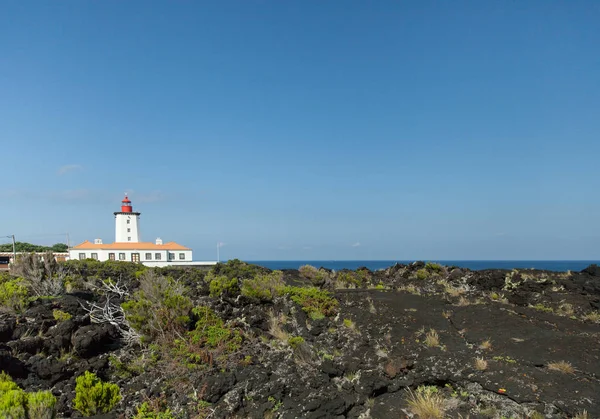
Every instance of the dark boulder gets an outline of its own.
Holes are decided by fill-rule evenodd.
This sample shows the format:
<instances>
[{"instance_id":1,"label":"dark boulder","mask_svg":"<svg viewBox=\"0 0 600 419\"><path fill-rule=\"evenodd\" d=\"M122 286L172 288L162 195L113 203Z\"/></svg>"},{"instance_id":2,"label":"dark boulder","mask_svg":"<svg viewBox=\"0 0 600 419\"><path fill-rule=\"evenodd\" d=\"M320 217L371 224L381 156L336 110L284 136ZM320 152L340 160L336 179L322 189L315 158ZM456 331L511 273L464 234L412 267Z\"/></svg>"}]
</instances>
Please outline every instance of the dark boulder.
<instances>
[{"instance_id":1,"label":"dark boulder","mask_svg":"<svg viewBox=\"0 0 600 419\"><path fill-rule=\"evenodd\" d=\"M14 378L22 378L26 377L28 373L24 363L17 358L13 357L11 353L10 348L5 345L0 345L0 371L4 371Z\"/></svg>"},{"instance_id":2,"label":"dark boulder","mask_svg":"<svg viewBox=\"0 0 600 419\"><path fill-rule=\"evenodd\" d=\"M74 333L71 339L73 347L77 354L83 357L89 357L100 354L119 347L119 342L120 334L116 327L107 323L101 324L92 324L81 328Z\"/></svg>"},{"instance_id":3,"label":"dark boulder","mask_svg":"<svg viewBox=\"0 0 600 419\"><path fill-rule=\"evenodd\" d=\"M49 384L52 385L67 378L71 375L66 369L65 363L58 360L41 355L35 355L28 359L27 363L29 370L43 380L49 381Z\"/></svg>"},{"instance_id":4,"label":"dark boulder","mask_svg":"<svg viewBox=\"0 0 600 419\"><path fill-rule=\"evenodd\" d=\"M592 276L596 277L600 277L600 268L598 265L594 264L592 264L581 271L582 273L586 273Z\"/></svg>"},{"instance_id":5,"label":"dark boulder","mask_svg":"<svg viewBox=\"0 0 600 419\"><path fill-rule=\"evenodd\" d=\"M34 355L42 351L43 347L44 339L38 336L19 339L9 342L7 346L10 346L14 352L19 353L25 353L29 354Z\"/></svg>"},{"instance_id":6,"label":"dark boulder","mask_svg":"<svg viewBox=\"0 0 600 419\"><path fill-rule=\"evenodd\" d=\"M11 340L15 328L16 322L15 317L2 317L0 320L0 342L4 343Z\"/></svg>"}]
</instances>

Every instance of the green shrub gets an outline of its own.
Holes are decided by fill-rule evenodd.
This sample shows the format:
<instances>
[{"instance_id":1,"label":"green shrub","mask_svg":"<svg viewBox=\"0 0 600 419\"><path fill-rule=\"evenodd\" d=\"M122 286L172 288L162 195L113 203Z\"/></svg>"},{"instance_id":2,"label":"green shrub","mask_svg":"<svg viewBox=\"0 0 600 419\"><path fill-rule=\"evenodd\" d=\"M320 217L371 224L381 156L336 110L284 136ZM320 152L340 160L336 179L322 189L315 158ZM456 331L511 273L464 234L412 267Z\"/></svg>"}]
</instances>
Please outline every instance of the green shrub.
<instances>
[{"instance_id":1,"label":"green shrub","mask_svg":"<svg viewBox=\"0 0 600 419\"><path fill-rule=\"evenodd\" d=\"M233 296L237 295L240 291L237 278L231 278L231 279L224 275L217 276L211 271L206 275L204 280L209 284L210 296L213 297L218 297L225 294Z\"/></svg>"},{"instance_id":2,"label":"green shrub","mask_svg":"<svg viewBox=\"0 0 600 419\"><path fill-rule=\"evenodd\" d=\"M54 311L53 309L53 316L55 320L59 322L66 321L72 318L72 316L70 313L62 311L62 310L55 309Z\"/></svg>"},{"instance_id":3,"label":"green shrub","mask_svg":"<svg viewBox=\"0 0 600 419\"><path fill-rule=\"evenodd\" d=\"M16 390L10 390L4 393L0 397L0 417L4 418L19 419L26 419L27 415L26 411L27 397L25 392L20 388Z\"/></svg>"},{"instance_id":4,"label":"green shrub","mask_svg":"<svg viewBox=\"0 0 600 419\"><path fill-rule=\"evenodd\" d=\"M442 265L438 264L439 263L427 262L425 265L425 269L427 269L434 272L441 272L443 269Z\"/></svg>"},{"instance_id":5,"label":"green shrub","mask_svg":"<svg viewBox=\"0 0 600 419\"><path fill-rule=\"evenodd\" d=\"M27 288L20 279L13 279L0 283L0 306L1 306L13 312L21 313L26 308L29 302L28 297L28 292Z\"/></svg>"},{"instance_id":6,"label":"green shrub","mask_svg":"<svg viewBox=\"0 0 600 419\"><path fill-rule=\"evenodd\" d=\"M301 276L312 281L314 280L317 274L318 270L314 266L308 265L304 265L299 268L299 272Z\"/></svg>"},{"instance_id":7,"label":"green shrub","mask_svg":"<svg viewBox=\"0 0 600 419\"><path fill-rule=\"evenodd\" d=\"M13 390L18 390L19 388L17 384L13 382L12 378L6 373L4 371L0 373L0 395L1 395L6 392Z\"/></svg>"},{"instance_id":8,"label":"green shrub","mask_svg":"<svg viewBox=\"0 0 600 419\"><path fill-rule=\"evenodd\" d=\"M423 268L418 270L417 269L416 275L417 279L422 280L429 278L430 274L428 270Z\"/></svg>"},{"instance_id":9,"label":"green shrub","mask_svg":"<svg viewBox=\"0 0 600 419\"><path fill-rule=\"evenodd\" d=\"M131 300L126 301L122 305L127 321L136 331L142 335L142 341L150 342L158 338L167 341L186 330L190 321L189 314L193 305L190 298L184 294L186 290L183 286L169 277L158 276L151 270L147 270L140 278L140 287Z\"/></svg>"},{"instance_id":10,"label":"green shrub","mask_svg":"<svg viewBox=\"0 0 600 419\"><path fill-rule=\"evenodd\" d=\"M0 417L4 418L19 419L53 419L55 415L56 398L48 391L42 391L31 393L27 393L18 387L6 373L2 372L0 375Z\"/></svg>"},{"instance_id":11,"label":"green shrub","mask_svg":"<svg viewBox=\"0 0 600 419\"><path fill-rule=\"evenodd\" d=\"M259 266L246 263L236 259L225 262L227 263L217 263L211 270L216 276L223 275L231 279L235 278L242 279L249 279L253 278L258 274L265 274L270 272L270 270Z\"/></svg>"},{"instance_id":12,"label":"green shrub","mask_svg":"<svg viewBox=\"0 0 600 419\"><path fill-rule=\"evenodd\" d=\"M27 408L29 419L53 419L55 414L56 397L49 391L39 391L28 394L27 403Z\"/></svg>"},{"instance_id":13,"label":"green shrub","mask_svg":"<svg viewBox=\"0 0 600 419\"><path fill-rule=\"evenodd\" d=\"M243 340L243 338L239 330L225 326L222 319L217 316L208 306L198 306L192 310L194 316L197 320L195 325L195 329L186 333L184 338L179 338L174 341L174 348L176 355L185 358L189 366L200 364L211 364L217 357L231 353L239 349Z\"/></svg>"},{"instance_id":14,"label":"green shrub","mask_svg":"<svg viewBox=\"0 0 600 419\"><path fill-rule=\"evenodd\" d=\"M342 271L337 274L336 281L336 286L339 288L356 288L361 286L361 281L354 272L348 271Z\"/></svg>"},{"instance_id":15,"label":"green shrub","mask_svg":"<svg viewBox=\"0 0 600 419\"><path fill-rule=\"evenodd\" d=\"M336 314L339 303L336 299L332 297L330 293L315 287L293 287L289 286L284 288L285 293L289 295L294 302L300 305L305 312L314 320L319 319Z\"/></svg>"},{"instance_id":16,"label":"green shrub","mask_svg":"<svg viewBox=\"0 0 600 419\"><path fill-rule=\"evenodd\" d=\"M164 407L152 406L147 402L143 403L137 407L137 412L133 419L175 419L175 417L169 408L165 409Z\"/></svg>"},{"instance_id":17,"label":"green shrub","mask_svg":"<svg viewBox=\"0 0 600 419\"><path fill-rule=\"evenodd\" d=\"M76 383L74 404L74 408L85 416L93 416L97 414L110 412L121 399L119 386L115 384L104 382L97 377L96 374L86 371L84 374L76 378Z\"/></svg>"},{"instance_id":18,"label":"green shrub","mask_svg":"<svg viewBox=\"0 0 600 419\"><path fill-rule=\"evenodd\" d=\"M252 279L246 279L242 284L241 291L242 295L264 301L271 301L275 297L282 294L286 285L283 281L283 273L280 271L274 271L269 274L258 274Z\"/></svg>"},{"instance_id":19,"label":"green shrub","mask_svg":"<svg viewBox=\"0 0 600 419\"><path fill-rule=\"evenodd\" d=\"M304 338L300 336L293 336L288 339L288 344L294 349L295 349L299 346L305 342Z\"/></svg>"}]
</instances>

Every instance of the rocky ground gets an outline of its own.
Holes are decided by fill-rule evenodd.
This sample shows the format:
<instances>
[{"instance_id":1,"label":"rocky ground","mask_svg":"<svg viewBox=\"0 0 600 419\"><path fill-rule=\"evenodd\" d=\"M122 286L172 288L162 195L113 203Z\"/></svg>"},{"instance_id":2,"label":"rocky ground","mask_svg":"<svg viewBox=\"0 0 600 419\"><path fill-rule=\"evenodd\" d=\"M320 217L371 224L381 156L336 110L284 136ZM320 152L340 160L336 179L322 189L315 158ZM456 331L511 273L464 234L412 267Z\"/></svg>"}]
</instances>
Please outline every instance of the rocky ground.
<instances>
[{"instance_id":1,"label":"rocky ground","mask_svg":"<svg viewBox=\"0 0 600 419\"><path fill-rule=\"evenodd\" d=\"M289 294L277 294L271 299L251 298L233 290L217 293L205 279L206 271L180 270L158 270L159 275L169 275L182 284L195 306L210 307L239 338L239 343L219 352L197 349L204 356L191 362L159 348L170 343L157 339L150 343L128 342L118 321L109 322L90 314L90 306L104 307L109 294L96 284L117 274L130 295L141 283L137 265L122 263L117 273L97 267L70 266L71 293L51 298L37 298L20 313L6 311L0 315L0 367L27 391L50 389L57 398L58 417L81 417L73 407L75 379L87 370L121 387L122 401L102 418L134 417L144 401L156 412L170 410L170 416L140 415L136 417L229 418L397 418L417 417L484 418L600 418L600 268L592 266L581 272L560 273L531 270L507 271L473 271L418 262L408 265L396 265L375 273L366 269L338 272L308 269L284 271L283 278L287 285L328 289L340 304L324 316L307 314ZM266 270L235 263L218 267L216 272L240 282ZM441 412L427 414L409 403L411 398L429 396L441 403ZM56 312L68 313L70 318L57 318ZM119 303L128 298L121 294Z\"/></svg>"}]
</instances>

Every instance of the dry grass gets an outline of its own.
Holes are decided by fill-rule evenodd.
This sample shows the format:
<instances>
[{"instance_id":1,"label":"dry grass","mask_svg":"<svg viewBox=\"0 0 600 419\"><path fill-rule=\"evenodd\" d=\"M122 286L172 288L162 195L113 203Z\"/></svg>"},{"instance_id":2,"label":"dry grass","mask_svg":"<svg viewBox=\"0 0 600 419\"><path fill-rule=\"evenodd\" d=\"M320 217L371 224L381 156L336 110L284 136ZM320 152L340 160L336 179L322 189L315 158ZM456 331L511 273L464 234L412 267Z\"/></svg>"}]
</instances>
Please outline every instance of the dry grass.
<instances>
[{"instance_id":1,"label":"dry grass","mask_svg":"<svg viewBox=\"0 0 600 419\"><path fill-rule=\"evenodd\" d=\"M376 314L377 312L376 308L372 299L370 298L367 299L367 300L369 304L369 312L372 314Z\"/></svg>"},{"instance_id":2,"label":"dry grass","mask_svg":"<svg viewBox=\"0 0 600 419\"><path fill-rule=\"evenodd\" d=\"M421 289L418 287L417 287L412 284L407 284L409 285L404 285L397 288L398 291L405 291L410 293L414 295L421 295Z\"/></svg>"},{"instance_id":3,"label":"dry grass","mask_svg":"<svg viewBox=\"0 0 600 419\"><path fill-rule=\"evenodd\" d=\"M591 419L591 418L588 413L587 410L583 410L583 411L579 413L574 416L573 415L573 419Z\"/></svg>"},{"instance_id":4,"label":"dry grass","mask_svg":"<svg viewBox=\"0 0 600 419\"><path fill-rule=\"evenodd\" d=\"M463 289L454 287L450 285L446 285L448 286L445 286L445 293L452 297L457 297L461 296L465 292Z\"/></svg>"},{"instance_id":5,"label":"dry grass","mask_svg":"<svg viewBox=\"0 0 600 419\"><path fill-rule=\"evenodd\" d=\"M568 303L563 303L559 306L558 310L559 314L566 316L572 316L575 314L574 309L572 305Z\"/></svg>"},{"instance_id":6,"label":"dry grass","mask_svg":"<svg viewBox=\"0 0 600 419\"><path fill-rule=\"evenodd\" d=\"M549 370L561 372L567 374L574 374L575 370L574 368L569 362L565 361L559 361L557 362L549 363L548 362L547 367Z\"/></svg>"},{"instance_id":7,"label":"dry grass","mask_svg":"<svg viewBox=\"0 0 600 419\"><path fill-rule=\"evenodd\" d=\"M443 311L442 314L443 317L447 319L449 319L452 315L452 311Z\"/></svg>"},{"instance_id":8,"label":"dry grass","mask_svg":"<svg viewBox=\"0 0 600 419\"><path fill-rule=\"evenodd\" d=\"M440 419L444 418L446 407L445 399L437 393L433 392L414 392L409 389L408 393L409 395L407 401L410 411L420 419Z\"/></svg>"},{"instance_id":9,"label":"dry grass","mask_svg":"<svg viewBox=\"0 0 600 419\"><path fill-rule=\"evenodd\" d=\"M479 346L480 349L485 350L491 350L492 348L492 344L490 339L486 339L488 340L483 341Z\"/></svg>"},{"instance_id":10,"label":"dry grass","mask_svg":"<svg viewBox=\"0 0 600 419\"><path fill-rule=\"evenodd\" d=\"M596 311L591 311L593 312L588 313L583 316L582 315L582 319L590 321L596 323L600 323L600 312Z\"/></svg>"},{"instance_id":11,"label":"dry grass","mask_svg":"<svg viewBox=\"0 0 600 419\"><path fill-rule=\"evenodd\" d=\"M439 335L437 331L433 329L429 329L431 330L426 334L424 341L425 344L430 347L438 347L440 346Z\"/></svg>"},{"instance_id":12,"label":"dry grass","mask_svg":"<svg viewBox=\"0 0 600 419\"><path fill-rule=\"evenodd\" d=\"M457 304L459 306L466 306L471 305L471 303L468 299L463 296L461 296Z\"/></svg>"},{"instance_id":13,"label":"dry grass","mask_svg":"<svg viewBox=\"0 0 600 419\"><path fill-rule=\"evenodd\" d=\"M269 333L275 338L283 343L287 343L290 337L290 334L284 330L283 330L282 326L288 321L284 314L276 315L273 311L269 311Z\"/></svg>"},{"instance_id":14,"label":"dry grass","mask_svg":"<svg viewBox=\"0 0 600 419\"><path fill-rule=\"evenodd\" d=\"M485 371L488 367L488 362L483 358L479 358L479 357L475 359L475 368L480 371Z\"/></svg>"}]
</instances>

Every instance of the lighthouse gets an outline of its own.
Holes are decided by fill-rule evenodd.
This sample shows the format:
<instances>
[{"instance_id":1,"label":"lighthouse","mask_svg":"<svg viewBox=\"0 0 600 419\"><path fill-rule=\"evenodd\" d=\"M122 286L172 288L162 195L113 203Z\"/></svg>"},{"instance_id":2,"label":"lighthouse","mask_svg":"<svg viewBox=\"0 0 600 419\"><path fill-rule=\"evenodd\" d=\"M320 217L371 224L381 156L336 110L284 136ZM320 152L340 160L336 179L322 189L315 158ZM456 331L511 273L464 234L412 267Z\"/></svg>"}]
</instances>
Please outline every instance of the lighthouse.
<instances>
[{"instance_id":1,"label":"lighthouse","mask_svg":"<svg viewBox=\"0 0 600 419\"><path fill-rule=\"evenodd\" d=\"M141 213L133 211L132 203L126 194L125 197L121 202L121 211L114 213L115 217L116 232L115 239L115 243L120 243L127 242L136 243L140 242L139 227L139 218Z\"/></svg>"},{"instance_id":2,"label":"lighthouse","mask_svg":"<svg viewBox=\"0 0 600 419\"><path fill-rule=\"evenodd\" d=\"M192 249L172 241L164 242L158 237L155 242L141 242L139 231L139 212L134 212L131 201L126 194L121 203L120 211L114 212L115 220L116 234L114 243L105 243L100 239L95 239L93 243L87 240L69 249L69 258L82 260L89 259L101 261L114 261L140 263L146 266L154 267L177 266L209 266L214 265L218 262L212 261L197 262L193 261Z\"/></svg>"}]
</instances>

